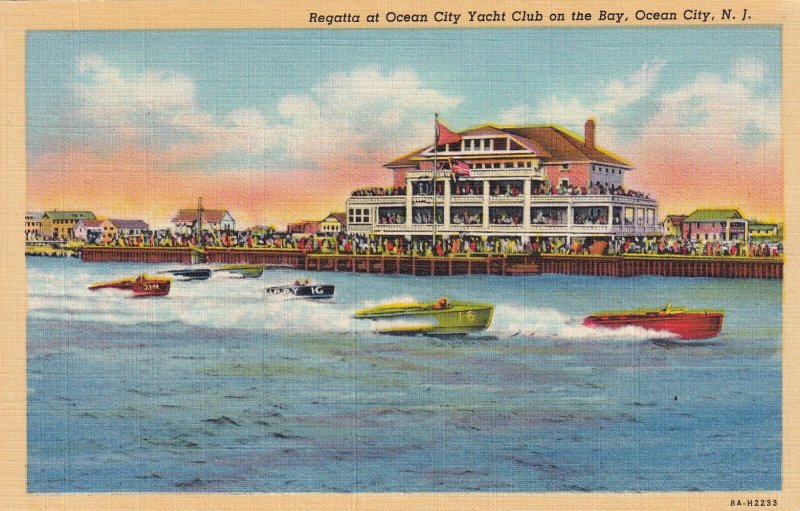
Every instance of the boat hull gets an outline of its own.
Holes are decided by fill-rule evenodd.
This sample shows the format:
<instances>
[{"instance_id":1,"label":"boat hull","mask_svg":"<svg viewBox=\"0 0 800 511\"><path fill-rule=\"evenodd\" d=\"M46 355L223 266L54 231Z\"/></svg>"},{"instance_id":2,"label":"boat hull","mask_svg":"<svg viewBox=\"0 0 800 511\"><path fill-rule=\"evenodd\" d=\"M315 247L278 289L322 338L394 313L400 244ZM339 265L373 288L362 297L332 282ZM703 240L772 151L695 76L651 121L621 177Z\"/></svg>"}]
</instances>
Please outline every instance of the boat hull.
<instances>
[{"instance_id":1,"label":"boat hull","mask_svg":"<svg viewBox=\"0 0 800 511\"><path fill-rule=\"evenodd\" d=\"M267 288L263 291L269 296L292 297L312 299L329 299L334 297L335 285L303 285L301 286L276 286Z\"/></svg>"},{"instance_id":2,"label":"boat hull","mask_svg":"<svg viewBox=\"0 0 800 511\"><path fill-rule=\"evenodd\" d=\"M376 330L380 333L401 335L406 334L454 335L484 331L491 325L494 309L494 305L469 302L452 302L449 308L441 309L435 308L435 303L429 303L399 304L380 306L368 309L357 311L355 317L361 319L382 320L388 323L384 326L379 326Z\"/></svg>"},{"instance_id":3,"label":"boat hull","mask_svg":"<svg viewBox=\"0 0 800 511\"><path fill-rule=\"evenodd\" d=\"M226 272L245 278L257 278L261 277L264 271L264 265L248 264L234 264L230 265L224 265L214 271Z\"/></svg>"},{"instance_id":4,"label":"boat hull","mask_svg":"<svg viewBox=\"0 0 800 511\"><path fill-rule=\"evenodd\" d=\"M126 278L120 279L113 281L100 283L96 283L89 286L88 289L93 291L98 290L105 289L109 289L130 290L133 286L136 279L132 277L130 278Z\"/></svg>"},{"instance_id":5,"label":"boat hull","mask_svg":"<svg viewBox=\"0 0 800 511\"><path fill-rule=\"evenodd\" d=\"M584 325L595 327L600 327L616 329L628 326L635 326L658 332L668 332L676 335L681 339L687 340L712 338L717 336L721 330L724 316L722 312L716 311L699 311L673 314L660 312L655 313L637 314L595 315L587 317L584 321Z\"/></svg>"},{"instance_id":6,"label":"boat hull","mask_svg":"<svg viewBox=\"0 0 800 511\"><path fill-rule=\"evenodd\" d=\"M132 288L133 294L135 298L139 298L159 296L164 296L168 294L170 289L171 281L167 279L141 279L134 282Z\"/></svg>"},{"instance_id":7,"label":"boat hull","mask_svg":"<svg viewBox=\"0 0 800 511\"><path fill-rule=\"evenodd\" d=\"M172 275L178 279L186 281L195 280L204 280L208 279L211 275L211 269L202 268L200 269L188 269L170 270L162 273L168 273Z\"/></svg>"}]
</instances>

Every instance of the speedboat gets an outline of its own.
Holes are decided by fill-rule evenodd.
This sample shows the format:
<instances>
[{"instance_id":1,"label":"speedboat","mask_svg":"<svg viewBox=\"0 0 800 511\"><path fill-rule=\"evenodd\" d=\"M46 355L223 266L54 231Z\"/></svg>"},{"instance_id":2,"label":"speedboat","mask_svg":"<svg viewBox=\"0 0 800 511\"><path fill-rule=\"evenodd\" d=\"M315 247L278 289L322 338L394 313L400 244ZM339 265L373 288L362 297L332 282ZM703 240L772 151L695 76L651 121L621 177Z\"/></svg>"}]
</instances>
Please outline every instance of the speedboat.
<instances>
[{"instance_id":1,"label":"speedboat","mask_svg":"<svg viewBox=\"0 0 800 511\"><path fill-rule=\"evenodd\" d=\"M171 279L166 277L152 277L145 274L142 274L135 280L131 289L135 298L158 296L163 296L169 293L171 283Z\"/></svg>"},{"instance_id":2,"label":"speedboat","mask_svg":"<svg viewBox=\"0 0 800 511\"><path fill-rule=\"evenodd\" d=\"M265 288L264 291L268 296L281 297L316 299L328 299L333 298L335 287L334 285L319 284L313 283L307 280L299 280L291 284Z\"/></svg>"},{"instance_id":3,"label":"speedboat","mask_svg":"<svg viewBox=\"0 0 800 511\"><path fill-rule=\"evenodd\" d=\"M211 274L211 270L207 268L189 268L183 269L167 270L159 273L166 274L170 274L179 279L187 281L194 280L205 280L209 278Z\"/></svg>"},{"instance_id":4,"label":"speedboat","mask_svg":"<svg viewBox=\"0 0 800 511\"><path fill-rule=\"evenodd\" d=\"M146 274L142 274L137 277L127 277L107 282L92 284L88 289L92 291L102 289L110 289L131 290L134 297L163 296L168 294L171 283L171 279L166 277L154 277Z\"/></svg>"},{"instance_id":5,"label":"speedboat","mask_svg":"<svg viewBox=\"0 0 800 511\"><path fill-rule=\"evenodd\" d=\"M134 283L136 279L135 277L125 277L116 280L98 283L91 284L88 289L93 291L103 289L113 289L128 290L132 289Z\"/></svg>"},{"instance_id":6,"label":"speedboat","mask_svg":"<svg viewBox=\"0 0 800 511\"><path fill-rule=\"evenodd\" d=\"M262 276L265 266L262 264L255 264L244 263L240 264L229 264L221 266L213 271L218 272L225 272L244 278L257 278Z\"/></svg>"},{"instance_id":7,"label":"speedboat","mask_svg":"<svg viewBox=\"0 0 800 511\"><path fill-rule=\"evenodd\" d=\"M374 307L356 311L354 317L360 319L380 320L387 323L376 330L381 333L392 334L423 334L440 335L461 334L484 331L491 325L495 305L480 303L456 301L451 301L443 298L435 302L423 303L413 302L381 305Z\"/></svg>"},{"instance_id":8,"label":"speedboat","mask_svg":"<svg viewBox=\"0 0 800 511\"><path fill-rule=\"evenodd\" d=\"M583 324L587 326L616 329L628 326L637 326L649 330L672 333L685 340L713 338L720 333L725 312L718 310L691 310L684 308L675 308L668 304L664 309L640 309L624 311L609 311L592 314L584 319Z\"/></svg>"}]
</instances>

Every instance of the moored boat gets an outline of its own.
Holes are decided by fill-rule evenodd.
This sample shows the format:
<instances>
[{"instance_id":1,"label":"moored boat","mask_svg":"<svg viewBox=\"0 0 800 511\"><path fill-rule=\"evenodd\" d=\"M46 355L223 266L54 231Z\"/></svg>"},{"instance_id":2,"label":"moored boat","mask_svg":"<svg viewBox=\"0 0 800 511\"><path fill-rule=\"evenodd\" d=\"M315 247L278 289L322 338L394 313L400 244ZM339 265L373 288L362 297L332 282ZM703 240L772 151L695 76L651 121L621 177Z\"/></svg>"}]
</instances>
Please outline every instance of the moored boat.
<instances>
[{"instance_id":1,"label":"moored boat","mask_svg":"<svg viewBox=\"0 0 800 511\"><path fill-rule=\"evenodd\" d=\"M252 264L245 263L241 264L229 264L221 266L213 271L220 272L226 272L244 278L257 278L262 276L265 265L261 264Z\"/></svg>"},{"instance_id":2,"label":"moored boat","mask_svg":"<svg viewBox=\"0 0 800 511\"><path fill-rule=\"evenodd\" d=\"M191 280L205 280L209 278L211 274L211 270L207 268L188 268L186 269L167 270L159 273L166 274L170 274L179 279L188 281Z\"/></svg>"},{"instance_id":3,"label":"moored boat","mask_svg":"<svg viewBox=\"0 0 800 511\"><path fill-rule=\"evenodd\" d=\"M136 278L131 288L133 292L134 297L140 297L163 296L169 293L171 282L171 278L161 277L154 277L143 274Z\"/></svg>"},{"instance_id":4,"label":"moored boat","mask_svg":"<svg viewBox=\"0 0 800 511\"><path fill-rule=\"evenodd\" d=\"M375 307L356 311L354 317L359 319L386 320L387 324L378 328L377 332L389 334L424 334L439 335L462 334L484 331L491 325L494 309L494 305L474 302L451 301L443 298L436 302L422 303L415 302L380 305Z\"/></svg>"},{"instance_id":5,"label":"moored boat","mask_svg":"<svg viewBox=\"0 0 800 511\"><path fill-rule=\"evenodd\" d=\"M292 297L314 299L328 299L333 297L335 289L334 285L319 284L313 283L307 280L303 281L298 280L294 283L289 285L274 286L263 289L268 296Z\"/></svg>"},{"instance_id":6,"label":"moored boat","mask_svg":"<svg viewBox=\"0 0 800 511\"><path fill-rule=\"evenodd\" d=\"M624 311L608 311L595 313L585 318L583 323L587 326L608 328L615 329L627 326L636 326L649 330L672 333L685 340L713 338L720 333L725 312L717 310L691 310L683 308L675 308L669 304L663 309L640 309Z\"/></svg>"}]
</instances>

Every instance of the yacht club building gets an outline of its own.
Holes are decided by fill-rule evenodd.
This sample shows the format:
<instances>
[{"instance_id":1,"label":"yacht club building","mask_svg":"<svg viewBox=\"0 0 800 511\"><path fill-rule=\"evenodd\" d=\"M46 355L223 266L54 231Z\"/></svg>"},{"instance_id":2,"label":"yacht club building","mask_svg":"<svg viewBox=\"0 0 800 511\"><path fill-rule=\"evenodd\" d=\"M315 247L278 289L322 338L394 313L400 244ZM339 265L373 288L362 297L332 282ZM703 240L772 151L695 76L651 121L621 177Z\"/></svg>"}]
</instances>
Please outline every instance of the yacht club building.
<instances>
[{"instance_id":1,"label":"yacht club building","mask_svg":"<svg viewBox=\"0 0 800 511\"><path fill-rule=\"evenodd\" d=\"M595 123L591 119L586 122L583 139L559 127L553 126L504 127L485 125L452 134L449 142L416 150L385 165L394 173L394 187L356 190L347 201L347 229L349 233L413 237L429 237L434 233L444 236L515 238L525 241L535 238L604 238L660 235L662 231L657 212L657 202L645 194L624 188L625 175L634 169L629 162L595 145ZM434 160L438 169L435 190L433 184ZM433 215L434 200L436 204L435 224Z\"/></svg>"}]
</instances>

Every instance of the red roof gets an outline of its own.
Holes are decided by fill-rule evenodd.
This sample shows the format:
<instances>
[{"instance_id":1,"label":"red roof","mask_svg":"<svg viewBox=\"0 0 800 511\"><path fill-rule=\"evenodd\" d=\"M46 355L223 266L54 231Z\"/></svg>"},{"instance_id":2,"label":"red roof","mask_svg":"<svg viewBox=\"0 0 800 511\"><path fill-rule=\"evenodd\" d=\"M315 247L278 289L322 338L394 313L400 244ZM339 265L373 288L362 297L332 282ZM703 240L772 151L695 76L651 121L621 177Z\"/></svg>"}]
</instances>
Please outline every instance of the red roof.
<instances>
[{"instance_id":1,"label":"red roof","mask_svg":"<svg viewBox=\"0 0 800 511\"><path fill-rule=\"evenodd\" d=\"M341 224L344 226L348 225L347 224L347 214L343 212L334 212L329 214L326 218L333 217Z\"/></svg>"},{"instance_id":2,"label":"red roof","mask_svg":"<svg viewBox=\"0 0 800 511\"><path fill-rule=\"evenodd\" d=\"M687 215L667 215L666 220L670 221L670 222L673 226L677 226L681 224L687 217Z\"/></svg>"},{"instance_id":3,"label":"red roof","mask_svg":"<svg viewBox=\"0 0 800 511\"><path fill-rule=\"evenodd\" d=\"M98 220L82 219L77 223L81 223L84 227L89 228L97 228L102 227L102 225L104 221L102 220Z\"/></svg>"},{"instance_id":4,"label":"red roof","mask_svg":"<svg viewBox=\"0 0 800 511\"><path fill-rule=\"evenodd\" d=\"M181 209L172 220L173 223L194 223L197 219L197 209ZM227 210L218 210L204 209L202 218L203 222L212 223L220 223L227 212Z\"/></svg>"},{"instance_id":5,"label":"red roof","mask_svg":"<svg viewBox=\"0 0 800 511\"><path fill-rule=\"evenodd\" d=\"M506 135L542 159L543 163L554 162L567 162L588 161L629 167L632 165L620 157L598 146L590 147L584 144L584 139L560 127L551 125L541 126L501 127L490 125L484 125L458 133L464 137L482 135ZM392 161L385 166L390 167L397 167L415 165L421 160L431 158L422 154L430 150L433 146L426 146ZM458 155L458 159L468 159L477 153L463 152Z\"/></svg>"},{"instance_id":6,"label":"red roof","mask_svg":"<svg viewBox=\"0 0 800 511\"><path fill-rule=\"evenodd\" d=\"M289 223L287 226L287 233L294 233L315 234L319 232L321 228L321 222L317 221L303 221L299 222Z\"/></svg>"}]
</instances>

